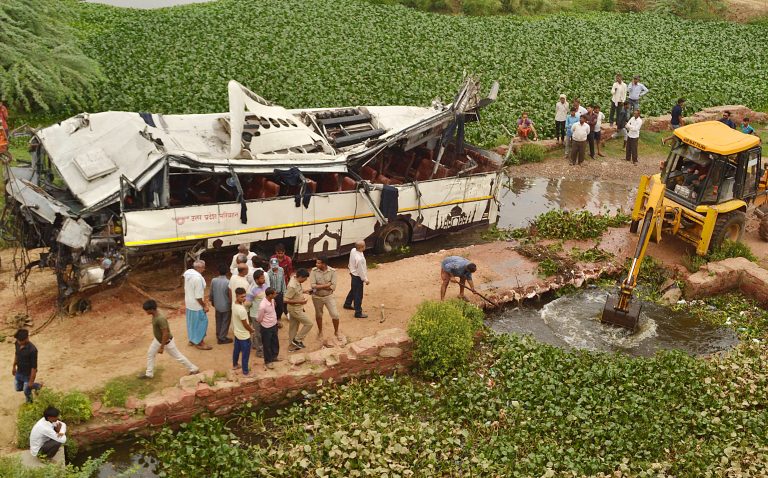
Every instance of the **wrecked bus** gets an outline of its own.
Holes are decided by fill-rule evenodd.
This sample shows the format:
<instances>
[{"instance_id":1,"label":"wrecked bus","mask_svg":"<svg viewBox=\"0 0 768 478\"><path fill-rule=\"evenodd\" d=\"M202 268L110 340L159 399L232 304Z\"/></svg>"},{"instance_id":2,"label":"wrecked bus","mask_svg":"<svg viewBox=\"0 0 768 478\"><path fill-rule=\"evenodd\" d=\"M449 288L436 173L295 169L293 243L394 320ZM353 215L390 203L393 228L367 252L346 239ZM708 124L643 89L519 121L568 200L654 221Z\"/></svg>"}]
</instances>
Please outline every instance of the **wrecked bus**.
<instances>
[{"instance_id":1,"label":"wrecked bus","mask_svg":"<svg viewBox=\"0 0 768 478\"><path fill-rule=\"evenodd\" d=\"M24 249L43 248L40 259L27 265L54 268L61 301L125 276L136 259L142 255L173 251L185 252L189 258L199 257L203 252L245 242L266 249L281 241L298 261L318 255L336 256L348 253L360 239L381 253L447 232L496 221L501 165L498 155L464 143L464 124L479 119L479 109L494 101L499 87L495 82L487 96L480 96L478 81L468 76L451 105L435 100L430 107L396 106L369 106L289 110L269 102L233 80L229 84L229 113L172 115L127 112L83 113L35 132L30 143L31 164L19 167L6 166L5 235L12 234Z\"/></svg>"}]
</instances>

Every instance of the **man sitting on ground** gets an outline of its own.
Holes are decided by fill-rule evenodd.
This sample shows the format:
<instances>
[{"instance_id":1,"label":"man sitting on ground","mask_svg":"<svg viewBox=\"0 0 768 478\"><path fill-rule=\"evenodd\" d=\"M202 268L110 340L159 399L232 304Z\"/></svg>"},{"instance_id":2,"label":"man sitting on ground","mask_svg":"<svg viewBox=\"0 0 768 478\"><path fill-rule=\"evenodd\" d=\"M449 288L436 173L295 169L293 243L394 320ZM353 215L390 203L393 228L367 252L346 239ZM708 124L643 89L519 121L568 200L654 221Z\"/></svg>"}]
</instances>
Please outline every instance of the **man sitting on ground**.
<instances>
[{"instance_id":1,"label":"man sitting on ground","mask_svg":"<svg viewBox=\"0 0 768 478\"><path fill-rule=\"evenodd\" d=\"M534 140L538 140L537 132L536 132L533 121L528 118L527 112L523 112L521 118L517 120L517 132L519 137L524 140L528 140L531 133L533 133Z\"/></svg>"},{"instance_id":2,"label":"man sitting on ground","mask_svg":"<svg viewBox=\"0 0 768 478\"><path fill-rule=\"evenodd\" d=\"M60 413L59 410L53 407L47 407L43 414L43 418L38 420L31 430L29 439L30 445L30 455L37 457L45 457L51 459L58 453L62 444L66 443L66 424L59 420Z\"/></svg>"},{"instance_id":3,"label":"man sitting on ground","mask_svg":"<svg viewBox=\"0 0 768 478\"><path fill-rule=\"evenodd\" d=\"M454 278L459 277L460 292L459 297L466 301L464 294L465 282L468 282L469 286L474 290L474 285L472 279L472 273L476 272L477 268L475 264L464 258L459 256L448 256L441 263L441 277L442 281L440 295L440 300L443 301L449 282L456 282Z\"/></svg>"}]
</instances>

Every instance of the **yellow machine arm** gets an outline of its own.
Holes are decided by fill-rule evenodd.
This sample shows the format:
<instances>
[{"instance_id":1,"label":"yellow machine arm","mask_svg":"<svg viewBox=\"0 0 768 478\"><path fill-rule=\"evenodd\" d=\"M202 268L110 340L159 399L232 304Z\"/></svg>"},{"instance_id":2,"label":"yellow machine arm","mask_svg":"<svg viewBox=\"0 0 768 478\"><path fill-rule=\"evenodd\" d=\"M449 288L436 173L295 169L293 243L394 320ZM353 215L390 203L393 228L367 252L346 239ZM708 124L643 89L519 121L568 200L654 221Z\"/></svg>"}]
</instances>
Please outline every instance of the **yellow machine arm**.
<instances>
[{"instance_id":1,"label":"yellow machine arm","mask_svg":"<svg viewBox=\"0 0 768 478\"><path fill-rule=\"evenodd\" d=\"M642 226L633 258L626 278L621 284L618 297L609 296L606 302L601 319L603 323L621 326L634 330L637 328L641 308L641 304L632 302L632 293L637 284L637 280L642 262L645 256L648 244L655 227L660 229L664 213L663 204L665 185L658 176L652 176L648 188L649 193L645 205L645 209Z\"/></svg>"}]
</instances>

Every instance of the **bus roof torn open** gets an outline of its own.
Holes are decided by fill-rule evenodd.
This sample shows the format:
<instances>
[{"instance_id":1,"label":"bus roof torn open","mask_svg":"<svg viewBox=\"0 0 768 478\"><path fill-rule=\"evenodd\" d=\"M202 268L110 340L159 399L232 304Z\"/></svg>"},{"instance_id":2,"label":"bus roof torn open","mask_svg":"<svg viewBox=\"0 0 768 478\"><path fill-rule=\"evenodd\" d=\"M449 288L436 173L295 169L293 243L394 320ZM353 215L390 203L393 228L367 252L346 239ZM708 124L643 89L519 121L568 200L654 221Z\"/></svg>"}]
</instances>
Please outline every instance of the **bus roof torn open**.
<instances>
[{"instance_id":1,"label":"bus roof torn open","mask_svg":"<svg viewBox=\"0 0 768 478\"><path fill-rule=\"evenodd\" d=\"M483 174L494 179L500 168L497 156L464 143L464 123L479 120L479 110L495 100L499 86L495 82L487 95L481 97L478 80L467 76L451 104L434 100L430 106L366 106L290 110L271 103L235 81L228 82L229 113L173 115L127 112L83 113L35 132L30 145L32 164L24 167L6 166L6 206L19 214L6 214L6 227L25 248L48 247L38 265L56 268L61 298L109 281L128 272L129 254L194 249L196 255L209 248L241 242L268 242L279 236L291 244L293 254L303 258L316 252L317 226L340 232L343 202L368 211L368 218L351 215L358 226L372 217L366 234L361 228L356 239L377 242L376 230L389 222L376 205L385 186L399 190L400 202L394 221L402 221L410 241L425 238L440 229L423 224L430 181L448 180L452 185ZM268 204L270 215L286 218L292 214L279 199L296 209L301 197L316 198L311 218L308 204L296 221L264 223L263 214L250 216ZM332 245L325 239L321 245L329 255L347 253L353 237L347 232ZM465 190L457 197L433 203L457 206L460 219L450 221L469 221L460 204L467 198ZM332 197L331 209L319 211L317 203ZM400 210L418 208L418 221ZM488 187L478 198L495 195Z\"/></svg>"}]
</instances>

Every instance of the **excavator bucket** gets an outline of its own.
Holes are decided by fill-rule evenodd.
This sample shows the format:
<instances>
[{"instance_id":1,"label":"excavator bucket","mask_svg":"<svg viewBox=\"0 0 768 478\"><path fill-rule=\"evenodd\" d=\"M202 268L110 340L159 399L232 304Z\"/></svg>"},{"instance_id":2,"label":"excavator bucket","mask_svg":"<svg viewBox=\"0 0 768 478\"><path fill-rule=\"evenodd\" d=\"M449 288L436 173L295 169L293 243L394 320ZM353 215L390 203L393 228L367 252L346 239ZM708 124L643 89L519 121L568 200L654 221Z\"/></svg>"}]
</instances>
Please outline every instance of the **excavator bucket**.
<instances>
[{"instance_id":1,"label":"excavator bucket","mask_svg":"<svg viewBox=\"0 0 768 478\"><path fill-rule=\"evenodd\" d=\"M638 301L634 301L630 302L628 310L626 312L617 308L618 304L618 297L613 295L609 295L606 301L601 318L602 323L623 327L629 329L634 332L637 328L639 323L639 318L642 306L642 302Z\"/></svg>"}]
</instances>

